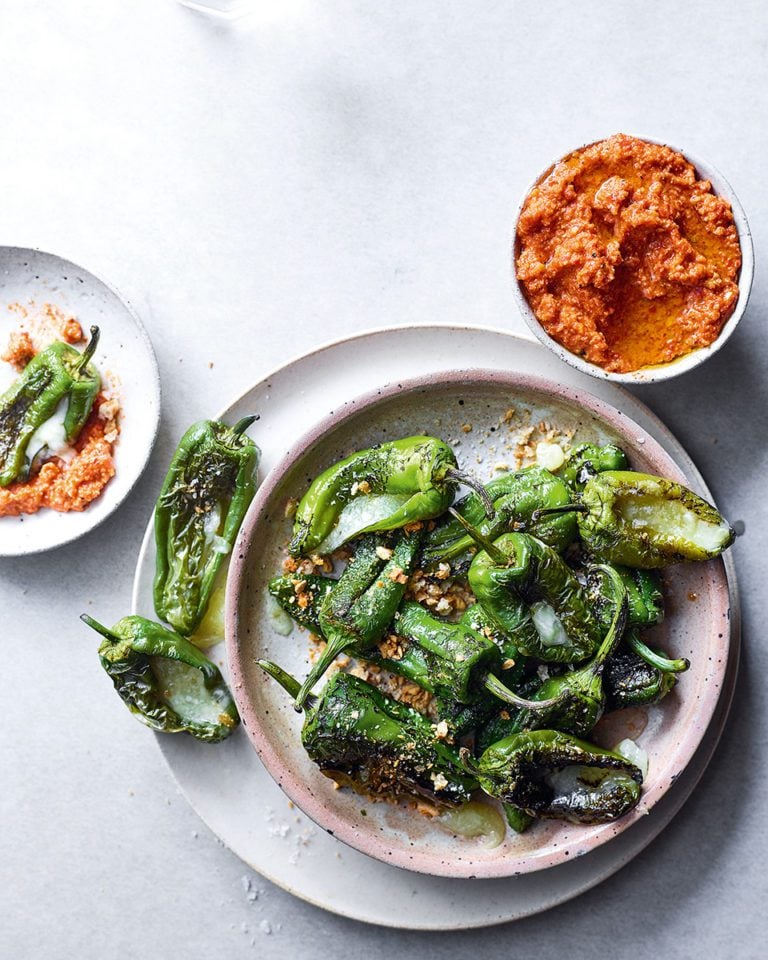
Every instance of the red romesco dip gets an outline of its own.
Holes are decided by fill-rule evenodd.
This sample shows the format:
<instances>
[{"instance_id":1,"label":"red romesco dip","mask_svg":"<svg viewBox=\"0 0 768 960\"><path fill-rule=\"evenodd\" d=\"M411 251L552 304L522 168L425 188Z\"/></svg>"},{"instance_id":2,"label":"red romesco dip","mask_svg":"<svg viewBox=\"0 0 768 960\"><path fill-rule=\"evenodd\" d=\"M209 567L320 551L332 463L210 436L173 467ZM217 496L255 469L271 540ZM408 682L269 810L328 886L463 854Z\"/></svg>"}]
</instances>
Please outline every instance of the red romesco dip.
<instances>
[{"instance_id":1,"label":"red romesco dip","mask_svg":"<svg viewBox=\"0 0 768 960\"><path fill-rule=\"evenodd\" d=\"M623 373L670 361L713 342L737 304L741 251L730 203L713 193L710 182L698 179L693 165L676 150L619 134L574 152L561 161L528 195L519 219L516 240L516 271L529 303L545 331L570 351L611 372Z\"/></svg>"}]
</instances>

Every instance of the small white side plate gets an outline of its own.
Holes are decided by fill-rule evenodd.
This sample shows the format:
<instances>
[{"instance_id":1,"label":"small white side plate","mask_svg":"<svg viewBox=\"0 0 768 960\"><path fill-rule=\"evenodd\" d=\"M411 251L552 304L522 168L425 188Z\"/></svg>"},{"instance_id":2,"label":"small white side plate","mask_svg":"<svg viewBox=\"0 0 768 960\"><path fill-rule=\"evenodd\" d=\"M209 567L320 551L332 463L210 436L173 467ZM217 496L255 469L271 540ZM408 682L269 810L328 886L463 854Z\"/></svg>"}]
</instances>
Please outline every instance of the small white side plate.
<instances>
[{"instance_id":1,"label":"small white side plate","mask_svg":"<svg viewBox=\"0 0 768 960\"><path fill-rule=\"evenodd\" d=\"M94 323L100 328L101 336L94 363L105 380L112 384L121 404L120 436L115 446L115 475L99 497L82 512L59 513L46 508L35 514L0 518L0 556L16 556L48 550L76 539L97 526L120 505L141 475L154 443L160 416L160 383L156 361L150 340L139 319L127 302L109 285L70 261L41 251L14 247L0 247L0 350L4 349L9 334L18 327L18 313L8 309L11 304L52 304L76 317L86 333Z\"/></svg>"}]
</instances>

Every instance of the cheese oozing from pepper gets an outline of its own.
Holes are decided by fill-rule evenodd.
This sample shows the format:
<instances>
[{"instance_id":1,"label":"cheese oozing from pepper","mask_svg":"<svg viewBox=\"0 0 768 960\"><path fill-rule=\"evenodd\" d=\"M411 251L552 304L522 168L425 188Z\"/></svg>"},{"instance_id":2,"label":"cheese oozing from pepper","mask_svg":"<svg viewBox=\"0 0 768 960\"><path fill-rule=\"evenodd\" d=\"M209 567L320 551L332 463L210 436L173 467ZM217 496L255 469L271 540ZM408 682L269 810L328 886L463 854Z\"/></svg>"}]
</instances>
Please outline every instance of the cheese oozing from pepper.
<instances>
[{"instance_id":1,"label":"cheese oozing from pepper","mask_svg":"<svg viewBox=\"0 0 768 960\"><path fill-rule=\"evenodd\" d=\"M632 529L641 530L648 530L651 536L661 538L683 539L693 543L706 552L718 551L730 538L730 529L727 523L712 523L702 519L678 500L669 500L653 497L634 496L621 498L619 505L621 516Z\"/></svg>"},{"instance_id":2,"label":"cheese oozing from pepper","mask_svg":"<svg viewBox=\"0 0 768 960\"><path fill-rule=\"evenodd\" d=\"M545 602L541 601L533 604L530 609L532 621L542 643L546 646L564 646L570 643L568 636L562 624L553 607Z\"/></svg>"},{"instance_id":3,"label":"cheese oozing from pepper","mask_svg":"<svg viewBox=\"0 0 768 960\"><path fill-rule=\"evenodd\" d=\"M170 708L183 719L196 723L206 723L215 725L221 722L222 708L214 695L205 687L202 672L184 663L163 657L151 657L152 669L161 686L163 698Z\"/></svg>"},{"instance_id":4,"label":"cheese oozing from pepper","mask_svg":"<svg viewBox=\"0 0 768 960\"><path fill-rule=\"evenodd\" d=\"M30 463L37 457L42 456L49 457L58 457L65 460L71 459L76 451L68 444L64 425L69 401L65 396L59 403L52 416L38 427L30 437L27 447L27 458Z\"/></svg>"}]
</instances>

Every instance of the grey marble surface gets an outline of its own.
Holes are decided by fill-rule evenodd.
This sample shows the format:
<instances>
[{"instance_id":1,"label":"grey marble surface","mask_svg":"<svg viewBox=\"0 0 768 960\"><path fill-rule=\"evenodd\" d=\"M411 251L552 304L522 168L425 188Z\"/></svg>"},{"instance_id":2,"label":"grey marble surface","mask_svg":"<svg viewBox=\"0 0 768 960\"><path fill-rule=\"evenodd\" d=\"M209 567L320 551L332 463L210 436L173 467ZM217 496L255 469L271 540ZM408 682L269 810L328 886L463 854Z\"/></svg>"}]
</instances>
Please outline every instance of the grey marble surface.
<instances>
[{"instance_id":1,"label":"grey marble surface","mask_svg":"<svg viewBox=\"0 0 768 960\"><path fill-rule=\"evenodd\" d=\"M449 2L374 3L257 0L255 15L232 25L219 24L167 0L30 0L4 6L0 28L0 167L4 180L0 242L48 248L110 278L140 311L157 350L165 393L160 438L149 469L121 511L86 539L46 555L0 562L0 599L4 641L0 880L2 957L108 958L340 956L462 958L475 951L490 957L762 957L766 956L767 764L765 600L767 419L764 258L768 217L765 165L768 143L768 10L763 2ZM638 393L682 439L728 515L747 524L735 550L744 607L744 654L734 710L715 758L695 794L658 840L612 879L570 903L514 925L464 934L414 934L371 928L321 912L260 880L217 842L179 795L149 734L125 713L104 680L78 613L87 608L109 622L127 612L137 548L174 440L191 420L210 413L290 355L364 328L439 319L522 328L509 296L507 249L512 210L528 180L559 152L617 130L660 137L713 161L732 183L751 220L758 264L748 315L727 347L698 373ZM262 892L254 903L245 897L244 875Z\"/></svg>"}]
</instances>

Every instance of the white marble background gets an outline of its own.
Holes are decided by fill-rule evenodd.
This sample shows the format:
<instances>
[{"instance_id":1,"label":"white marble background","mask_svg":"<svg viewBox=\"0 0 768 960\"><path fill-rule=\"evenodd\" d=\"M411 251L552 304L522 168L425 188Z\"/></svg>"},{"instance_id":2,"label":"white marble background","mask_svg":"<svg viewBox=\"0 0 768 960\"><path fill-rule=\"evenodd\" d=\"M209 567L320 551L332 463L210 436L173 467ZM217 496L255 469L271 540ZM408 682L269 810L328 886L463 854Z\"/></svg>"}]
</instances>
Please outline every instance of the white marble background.
<instances>
[{"instance_id":1,"label":"white marble background","mask_svg":"<svg viewBox=\"0 0 768 960\"><path fill-rule=\"evenodd\" d=\"M322 957L329 956L463 958L471 952L491 957L765 957L765 905L768 651L765 642L766 401L763 254L768 226L767 154L768 10L763 2L462 2L429 0L384 3L257 0L253 17L223 25L166 0L10 0L0 12L0 243L39 246L69 257L115 283L139 310L157 349L165 392L162 431L148 473L119 513L86 539L46 556L0 561L3 658L0 817L1 955L10 958ZM254 877L263 894L251 904L241 879L252 874L209 833L178 793L149 734L129 718L102 677L78 614L89 602L108 623L128 611L135 556L172 443L191 420L209 414L283 360L331 338L375 326L439 320L523 327L511 304L506 256L512 209L531 177L563 150L618 130L662 138L713 161L733 184L751 220L757 255L756 283L748 314L730 344L700 372L638 393L684 441L727 513L748 527L736 550L745 608L745 652L733 715L709 772L678 818L638 859L600 887L542 916L479 933L423 935L374 929L321 912Z\"/></svg>"}]
</instances>

